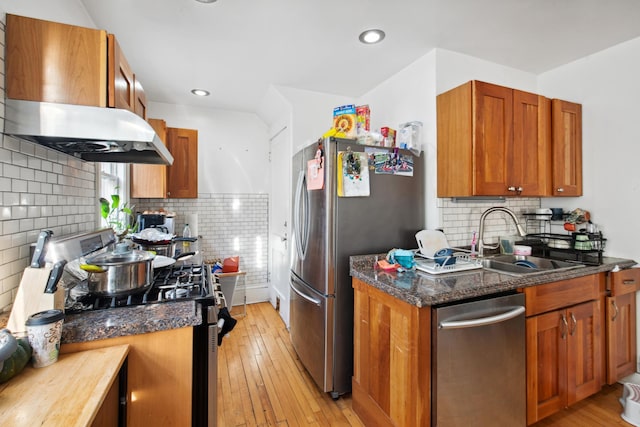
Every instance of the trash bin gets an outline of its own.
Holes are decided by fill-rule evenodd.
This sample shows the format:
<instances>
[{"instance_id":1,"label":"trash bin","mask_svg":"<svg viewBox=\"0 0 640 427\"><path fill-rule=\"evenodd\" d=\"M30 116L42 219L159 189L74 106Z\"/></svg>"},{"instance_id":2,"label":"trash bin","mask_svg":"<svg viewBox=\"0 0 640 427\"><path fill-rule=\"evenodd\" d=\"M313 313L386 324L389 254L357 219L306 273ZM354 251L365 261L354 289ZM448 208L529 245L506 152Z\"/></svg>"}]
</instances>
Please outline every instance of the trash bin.
<instances>
[{"instance_id":1,"label":"trash bin","mask_svg":"<svg viewBox=\"0 0 640 427\"><path fill-rule=\"evenodd\" d=\"M635 426L640 426L640 385L632 383L625 383L623 386L623 393L620 402L623 406L623 410L621 414L622 419Z\"/></svg>"}]
</instances>

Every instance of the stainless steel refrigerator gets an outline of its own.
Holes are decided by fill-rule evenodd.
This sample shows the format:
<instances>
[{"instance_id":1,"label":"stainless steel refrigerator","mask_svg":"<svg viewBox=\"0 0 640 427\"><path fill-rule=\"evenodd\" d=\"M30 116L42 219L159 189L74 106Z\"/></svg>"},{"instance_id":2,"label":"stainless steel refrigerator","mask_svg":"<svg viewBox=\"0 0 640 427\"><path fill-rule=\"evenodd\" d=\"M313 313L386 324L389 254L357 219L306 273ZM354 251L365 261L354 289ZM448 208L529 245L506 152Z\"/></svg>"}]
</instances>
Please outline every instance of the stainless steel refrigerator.
<instances>
[{"instance_id":1,"label":"stainless steel refrigerator","mask_svg":"<svg viewBox=\"0 0 640 427\"><path fill-rule=\"evenodd\" d=\"M353 293L349 271L349 256L354 255L385 253L393 248L417 248L415 233L424 228L425 220L424 191L424 158L408 151L377 147L388 152L377 156L365 153L379 162L372 171L366 161L359 166L368 168L369 196L339 197L339 173L343 173L343 162L337 163L351 153L364 152L366 146L358 145L355 141L330 138L320 141L300 151L293 157L292 244L290 285L290 333L293 345L302 363L319 387L336 399L342 394L351 391L351 378L353 374ZM319 161L320 148L322 155L322 187L318 190L318 179L308 175L317 172L312 166ZM412 169L411 173L394 173L398 158L402 160L404 169Z\"/></svg>"}]
</instances>

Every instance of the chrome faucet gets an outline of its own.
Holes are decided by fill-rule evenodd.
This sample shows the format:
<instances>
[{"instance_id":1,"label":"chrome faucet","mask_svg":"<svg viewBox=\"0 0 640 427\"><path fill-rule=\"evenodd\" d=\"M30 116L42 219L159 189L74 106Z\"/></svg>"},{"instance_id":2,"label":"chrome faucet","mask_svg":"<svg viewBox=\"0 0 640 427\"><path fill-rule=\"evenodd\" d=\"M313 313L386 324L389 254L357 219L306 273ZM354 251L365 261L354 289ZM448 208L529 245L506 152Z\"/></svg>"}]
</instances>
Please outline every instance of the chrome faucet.
<instances>
[{"instance_id":1,"label":"chrome faucet","mask_svg":"<svg viewBox=\"0 0 640 427\"><path fill-rule=\"evenodd\" d=\"M492 249L496 249L499 247L499 243L494 245L485 244L484 239L484 226L485 220L488 215L493 212L499 211L503 212L507 214L511 217L514 222L520 236L526 236L526 233L520 224L514 212L507 208L501 207L491 207L482 213L480 218L480 222L478 235L478 256L482 257L484 254L484 248Z\"/></svg>"}]
</instances>

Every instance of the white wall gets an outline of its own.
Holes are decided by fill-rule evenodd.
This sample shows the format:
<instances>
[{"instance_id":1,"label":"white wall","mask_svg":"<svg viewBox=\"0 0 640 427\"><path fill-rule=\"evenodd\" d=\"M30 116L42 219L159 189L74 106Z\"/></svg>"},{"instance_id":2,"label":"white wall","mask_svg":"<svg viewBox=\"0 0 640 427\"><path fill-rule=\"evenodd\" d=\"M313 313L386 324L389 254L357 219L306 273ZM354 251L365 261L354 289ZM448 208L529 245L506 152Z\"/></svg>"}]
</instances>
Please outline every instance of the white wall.
<instances>
[{"instance_id":1,"label":"white wall","mask_svg":"<svg viewBox=\"0 0 640 427\"><path fill-rule=\"evenodd\" d=\"M368 104L371 111L371 130L377 130L385 126L398 130L400 124L411 121L419 121L423 123L423 158L425 169L425 211L427 228L435 228L438 224L438 219L436 199L436 127L435 81L436 75L435 50L434 50L413 63L359 98L357 104Z\"/></svg>"},{"instance_id":2,"label":"white wall","mask_svg":"<svg viewBox=\"0 0 640 427\"><path fill-rule=\"evenodd\" d=\"M270 192L268 154L268 127L256 114L198 107L152 102L148 102L148 117L165 119L168 127L198 129L198 175L199 193L266 193Z\"/></svg>"},{"instance_id":3,"label":"white wall","mask_svg":"<svg viewBox=\"0 0 640 427\"><path fill-rule=\"evenodd\" d=\"M292 117L292 154L294 154L300 149L315 142L326 132L333 126L333 108L343 105L356 103L354 99L347 97L287 87L278 87L277 89L289 103L291 107ZM327 72L331 72L328 68Z\"/></svg>"},{"instance_id":4,"label":"white wall","mask_svg":"<svg viewBox=\"0 0 640 427\"><path fill-rule=\"evenodd\" d=\"M44 2L41 0L0 0L0 12L4 12L19 15L46 20L74 25L96 28L95 24L86 11L80 0L48 0Z\"/></svg>"},{"instance_id":5,"label":"white wall","mask_svg":"<svg viewBox=\"0 0 640 427\"><path fill-rule=\"evenodd\" d=\"M636 216L640 209L640 126L638 126L640 114L639 102L640 86L640 37L543 74L539 76L539 89L546 95L581 103L583 111L583 179L584 197L565 200L560 198L543 200L545 206L556 205L570 209L578 207L588 209L592 214L593 222L599 225L607 239L606 255L630 258L640 261L639 233L636 228L637 220Z\"/></svg>"},{"instance_id":6,"label":"white wall","mask_svg":"<svg viewBox=\"0 0 640 427\"><path fill-rule=\"evenodd\" d=\"M537 93L537 79L536 75L471 56L443 49L436 49L437 70L436 77L437 80L436 85L437 94L444 92L470 80L479 80L526 91Z\"/></svg>"}]
</instances>

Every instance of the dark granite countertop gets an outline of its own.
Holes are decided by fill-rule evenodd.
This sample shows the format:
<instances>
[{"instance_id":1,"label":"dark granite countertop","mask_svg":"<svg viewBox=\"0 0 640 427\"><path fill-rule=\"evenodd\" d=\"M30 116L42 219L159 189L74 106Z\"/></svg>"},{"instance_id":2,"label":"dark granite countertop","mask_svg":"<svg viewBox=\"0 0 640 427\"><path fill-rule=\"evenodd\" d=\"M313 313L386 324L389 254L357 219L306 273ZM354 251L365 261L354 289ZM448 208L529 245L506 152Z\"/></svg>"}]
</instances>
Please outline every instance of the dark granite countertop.
<instances>
[{"instance_id":1,"label":"dark granite countertop","mask_svg":"<svg viewBox=\"0 0 640 427\"><path fill-rule=\"evenodd\" d=\"M602 266L588 266L557 272L517 277L483 269L472 270L434 275L419 271L389 272L382 270L374 269L376 255L350 256L350 275L363 281L376 288L412 305L419 307L431 306L486 295L562 280L570 279L587 275L610 271L617 265L620 269L631 267L637 263L633 260L617 258L604 257ZM383 259L385 254L377 255L378 259Z\"/></svg>"},{"instance_id":2,"label":"dark granite countertop","mask_svg":"<svg viewBox=\"0 0 640 427\"><path fill-rule=\"evenodd\" d=\"M65 316L61 342L63 344L98 340L123 336L140 334L178 328L196 326L202 323L201 305L194 300L160 303L91 311L77 314L69 314Z\"/></svg>"}]
</instances>

